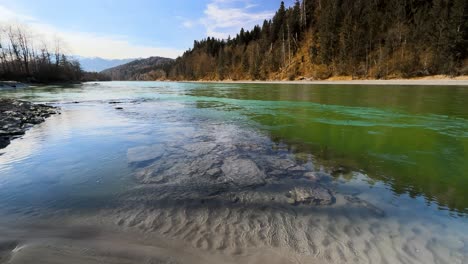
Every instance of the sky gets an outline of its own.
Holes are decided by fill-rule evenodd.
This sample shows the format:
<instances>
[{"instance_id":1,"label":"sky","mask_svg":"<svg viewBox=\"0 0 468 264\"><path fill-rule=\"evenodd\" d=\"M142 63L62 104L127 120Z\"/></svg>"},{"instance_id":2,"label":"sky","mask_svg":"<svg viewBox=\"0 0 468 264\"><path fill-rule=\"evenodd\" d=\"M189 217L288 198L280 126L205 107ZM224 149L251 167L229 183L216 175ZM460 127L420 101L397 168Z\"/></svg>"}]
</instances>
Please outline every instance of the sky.
<instances>
[{"instance_id":1,"label":"sky","mask_svg":"<svg viewBox=\"0 0 468 264\"><path fill-rule=\"evenodd\" d=\"M0 0L0 24L16 23L25 24L30 30L47 39L57 38L64 42L68 53L86 57L100 57L109 59L134 58L157 56L176 58L193 45L193 41L208 37L226 38L230 35L235 35L241 28L250 29L256 24L261 24L264 19L270 19L278 8L282 0L12 0ZM295 0L286 0L285 4L289 7Z\"/></svg>"}]
</instances>

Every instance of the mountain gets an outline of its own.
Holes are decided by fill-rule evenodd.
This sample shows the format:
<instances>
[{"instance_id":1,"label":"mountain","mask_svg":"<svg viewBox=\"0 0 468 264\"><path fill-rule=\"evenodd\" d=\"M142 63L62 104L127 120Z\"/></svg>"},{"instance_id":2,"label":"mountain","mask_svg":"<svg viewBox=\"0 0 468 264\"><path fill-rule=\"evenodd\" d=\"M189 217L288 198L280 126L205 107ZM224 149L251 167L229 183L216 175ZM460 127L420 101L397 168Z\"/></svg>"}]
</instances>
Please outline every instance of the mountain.
<instances>
[{"instance_id":1,"label":"mountain","mask_svg":"<svg viewBox=\"0 0 468 264\"><path fill-rule=\"evenodd\" d=\"M105 69L106 69L128 63L132 61L136 60L136 58L122 59L107 59L96 57L91 57L93 58L87 57L75 56L75 57L80 63L83 70L89 72L99 72Z\"/></svg>"},{"instance_id":2,"label":"mountain","mask_svg":"<svg viewBox=\"0 0 468 264\"><path fill-rule=\"evenodd\" d=\"M101 71L101 73L109 77L113 80L155 80L166 79L167 73L170 69L171 66L174 61L173 59L161 57L152 57L144 59L140 59L121 65L114 67Z\"/></svg>"}]
</instances>

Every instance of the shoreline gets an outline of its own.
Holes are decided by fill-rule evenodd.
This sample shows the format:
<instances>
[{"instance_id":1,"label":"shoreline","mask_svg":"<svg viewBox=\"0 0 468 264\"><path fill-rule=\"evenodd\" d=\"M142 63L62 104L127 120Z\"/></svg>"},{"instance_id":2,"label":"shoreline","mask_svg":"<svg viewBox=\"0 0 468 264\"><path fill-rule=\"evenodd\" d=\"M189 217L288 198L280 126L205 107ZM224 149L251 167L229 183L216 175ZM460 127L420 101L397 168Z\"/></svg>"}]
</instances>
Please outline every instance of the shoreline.
<instances>
[{"instance_id":1,"label":"shoreline","mask_svg":"<svg viewBox=\"0 0 468 264\"><path fill-rule=\"evenodd\" d=\"M237 80L172 80L153 80L155 81L185 83L209 83L232 84L291 84L314 85L396 85L419 86L468 86L468 77L464 76L460 78L429 78L407 79L396 79L384 80L368 79L356 80L338 79L316 80ZM25 83L10 81L6 82L2 81L0 83L0 89L15 89L26 88L41 85L63 85L66 83L35 84ZM79 84L77 83L67 83L70 84ZM128 80L127 80L129 82L133 82Z\"/></svg>"},{"instance_id":2,"label":"shoreline","mask_svg":"<svg viewBox=\"0 0 468 264\"><path fill-rule=\"evenodd\" d=\"M24 135L28 129L45 121L50 116L58 113L57 107L41 104L35 104L26 101L13 99L0 99L0 149L6 148L10 143L11 141Z\"/></svg>"},{"instance_id":3,"label":"shoreline","mask_svg":"<svg viewBox=\"0 0 468 264\"><path fill-rule=\"evenodd\" d=\"M28 88L38 86L42 86L61 85L72 85L81 84L85 82L61 82L41 83L35 83L16 81L0 81L0 90L5 89L15 89Z\"/></svg>"},{"instance_id":4,"label":"shoreline","mask_svg":"<svg viewBox=\"0 0 468 264\"><path fill-rule=\"evenodd\" d=\"M30 84L20 82L16 81L0 81L0 89L10 89L25 88L30 86Z\"/></svg>"},{"instance_id":5,"label":"shoreline","mask_svg":"<svg viewBox=\"0 0 468 264\"><path fill-rule=\"evenodd\" d=\"M339 79L317 80L268 80L264 81L256 80L241 80L235 81L231 80L213 81L208 80L188 81L177 81L183 83L215 83L238 84L294 84L317 85L421 85L444 86L468 86L468 77L463 76L463 78L431 78L409 79L402 79L380 80L343 80Z\"/></svg>"}]
</instances>

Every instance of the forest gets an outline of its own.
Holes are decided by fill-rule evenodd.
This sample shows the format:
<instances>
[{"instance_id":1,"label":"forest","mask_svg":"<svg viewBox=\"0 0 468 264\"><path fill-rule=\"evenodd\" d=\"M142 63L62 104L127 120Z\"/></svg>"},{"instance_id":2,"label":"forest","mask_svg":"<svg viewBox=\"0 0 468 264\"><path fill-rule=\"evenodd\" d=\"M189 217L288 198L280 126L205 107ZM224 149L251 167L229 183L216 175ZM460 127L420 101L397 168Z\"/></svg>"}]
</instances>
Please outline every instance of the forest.
<instances>
[{"instance_id":1,"label":"forest","mask_svg":"<svg viewBox=\"0 0 468 264\"><path fill-rule=\"evenodd\" d=\"M373 79L404 78L442 74L452 76L468 74L468 1L464 0L298 0L289 8L282 2L274 17L249 30L241 29L237 35L224 40L210 37L194 42L193 48L187 51L173 63L167 73L167 78L174 80L221 80L320 79L342 76L354 78L369 78Z\"/></svg>"}]
</instances>

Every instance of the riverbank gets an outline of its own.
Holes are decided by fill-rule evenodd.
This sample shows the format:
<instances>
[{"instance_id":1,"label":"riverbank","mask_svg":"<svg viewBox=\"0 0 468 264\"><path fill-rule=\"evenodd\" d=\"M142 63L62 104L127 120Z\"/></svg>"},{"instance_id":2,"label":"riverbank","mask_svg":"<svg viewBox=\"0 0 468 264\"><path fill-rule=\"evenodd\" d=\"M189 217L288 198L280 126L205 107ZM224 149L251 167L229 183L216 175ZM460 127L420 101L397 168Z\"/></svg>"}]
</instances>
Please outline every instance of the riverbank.
<instances>
[{"instance_id":1,"label":"riverbank","mask_svg":"<svg viewBox=\"0 0 468 264\"><path fill-rule=\"evenodd\" d=\"M58 86L73 85L82 84L82 82L56 82L42 83L36 82L30 83L26 82L14 81L0 81L0 90L5 89L17 89L33 87L38 86L44 86L51 85Z\"/></svg>"},{"instance_id":2,"label":"riverbank","mask_svg":"<svg viewBox=\"0 0 468 264\"><path fill-rule=\"evenodd\" d=\"M27 84L15 81L0 81L0 89L9 89L24 88L29 87L29 84Z\"/></svg>"},{"instance_id":3,"label":"riverbank","mask_svg":"<svg viewBox=\"0 0 468 264\"><path fill-rule=\"evenodd\" d=\"M461 76L453 78L442 76L430 76L418 78L404 79L373 80L369 79L364 79L354 80L350 77L345 76L343 77L335 77L324 80L312 80L305 78L301 80L268 80L264 81L256 80L229 80L215 81L209 80L187 81L182 82L197 83L240 83L249 84L253 83L278 84L318 84L322 85L326 84L341 85L425 85L448 86L468 86L468 76Z\"/></svg>"},{"instance_id":4,"label":"riverbank","mask_svg":"<svg viewBox=\"0 0 468 264\"><path fill-rule=\"evenodd\" d=\"M10 99L0 99L0 149L4 148L9 145L11 140L25 134L26 130L37 124L44 122L47 117L57 113L57 109L54 107L42 104L35 104L25 101Z\"/></svg>"}]
</instances>

